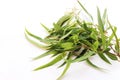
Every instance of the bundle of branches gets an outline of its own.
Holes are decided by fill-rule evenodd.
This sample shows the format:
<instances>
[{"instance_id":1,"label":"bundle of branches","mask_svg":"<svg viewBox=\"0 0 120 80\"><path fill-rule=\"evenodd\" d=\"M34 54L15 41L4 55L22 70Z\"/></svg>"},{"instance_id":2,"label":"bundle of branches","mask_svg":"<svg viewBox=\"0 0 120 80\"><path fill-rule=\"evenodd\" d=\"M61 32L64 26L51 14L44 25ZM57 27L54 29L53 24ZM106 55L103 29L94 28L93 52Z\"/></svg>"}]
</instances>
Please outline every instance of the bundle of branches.
<instances>
[{"instance_id":1,"label":"bundle of branches","mask_svg":"<svg viewBox=\"0 0 120 80\"><path fill-rule=\"evenodd\" d=\"M117 27L111 25L109 21L106 12L106 8L101 18L101 15L98 7L97 10L97 14L98 24L93 24L95 23L84 20L81 19L77 13L77 15L72 12L67 14L62 17L55 23L53 23L53 26L55 26L51 29L47 28L46 26L42 24L43 27L48 31L49 35L43 39L33 34L26 29L25 30L25 35L28 40L33 43L37 45L42 48L46 49L47 51L47 52L38 56L34 58L34 60L42 58L46 56L51 55L54 59L48 63L37 68L34 70L40 70L47 67L51 66L62 60L63 60L63 62L59 67L66 65L66 66L63 72L58 79L60 79L65 73L68 69L72 63L77 62L85 61L93 67L98 69L102 69L91 62L90 58L95 55L99 55L100 58L106 62L106 63L111 64L111 63L108 58L112 59L113 60L118 60L120 56L120 47L119 40L116 34ZM78 1L79 4L92 21L93 21L93 19L90 13L84 8L82 4ZM37 40L46 44L47 45L44 45L37 43L33 40L32 41L31 37L36 39ZM112 31L111 32L111 33L108 32Z\"/></svg>"}]
</instances>

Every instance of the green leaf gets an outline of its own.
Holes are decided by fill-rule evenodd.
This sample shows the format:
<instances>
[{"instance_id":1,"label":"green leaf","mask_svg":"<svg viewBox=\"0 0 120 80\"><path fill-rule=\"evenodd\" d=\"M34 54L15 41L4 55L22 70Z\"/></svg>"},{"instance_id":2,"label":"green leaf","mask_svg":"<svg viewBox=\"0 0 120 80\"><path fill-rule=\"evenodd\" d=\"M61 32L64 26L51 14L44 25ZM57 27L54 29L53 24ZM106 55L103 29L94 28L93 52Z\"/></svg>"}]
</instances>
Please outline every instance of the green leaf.
<instances>
[{"instance_id":1,"label":"green leaf","mask_svg":"<svg viewBox=\"0 0 120 80\"><path fill-rule=\"evenodd\" d=\"M101 27L98 26L99 32L101 33L99 33L101 36L102 42L103 50L103 52L105 48L106 50L106 36L105 36L103 31Z\"/></svg>"},{"instance_id":2,"label":"green leaf","mask_svg":"<svg viewBox=\"0 0 120 80\"><path fill-rule=\"evenodd\" d=\"M98 7L97 6L97 10L98 22L99 27L101 27L103 32L104 32L104 26L102 21L100 12Z\"/></svg>"},{"instance_id":3,"label":"green leaf","mask_svg":"<svg viewBox=\"0 0 120 80\"><path fill-rule=\"evenodd\" d=\"M41 26L48 32L50 32L50 28L49 30L45 25L41 23Z\"/></svg>"},{"instance_id":4,"label":"green leaf","mask_svg":"<svg viewBox=\"0 0 120 80\"><path fill-rule=\"evenodd\" d=\"M120 49L119 40L116 34L115 29L114 30L112 26L109 21L108 19L108 21L109 25L113 33L116 40L116 47L117 53L119 53L120 55ZM115 26L114 28L116 28Z\"/></svg>"},{"instance_id":5,"label":"green leaf","mask_svg":"<svg viewBox=\"0 0 120 80\"><path fill-rule=\"evenodd\" d=\"M88 22L87 24L84 20L83 25L82 27L87 31L89 31Z\"/></svg>"},{"instance_id":6,"label":"green leaf","mask_svg":"<svg viewBox=\"0 0 120 80\"><path fill-rule=\"evenodd\" d=\"M112 41L114 37L114 33L112 33L109 38L107 44L106 48L107 47L111 44L111 40ZM116 33L117 28L114 28L114 32Z\"/></svg>"},{"instance_id":7,"label":"green leaf","mask_svg":"<svg viewBox=\"0 0 120 80\"><path fill-rule=\"evenodd\" d=\"M87 52L82 56L81 57L74 60L71 62L79 62L84 60L90 57L94 54L96 53L92 51L89 51Z\"/></svg>"},{"instance_id":8,"label":"green leaf","mask_svg":"<svg viewBox=\"0 0 120 80\"><path fill-rule=\"evenodd\" d=\"M86 59L86 62L92 67L96 69L102 70L100 69L103 69L99 67L94 64L88 59Z\"/></svg>"},{"instance_id":9,"label":"green leaf","mask_svg":"<svg viewBox=\"0 0 120 80\"><path fill-rule=\"evenodd\" d=\"M33 37L38 40L42 41L42 38L39 37L31 33L26 29L25 30L25 31L28 35Z\"/></svg>"},{"instance_id":10,"label":"green leaf","mask_svg":"<svg viewBox=\"0 0 120 80\"><path fill-rule=\"evenodd\" d=\"M102 19L103 25L105 25L105 21L107 17L107 9L105 9L103 14Z\"/></svg>"},{"instance_id":11,"label":"green leaf","mask_svg":"<svg viewBox=\"0 0 120 80\"><path fill-rule=\"evenodd\" d=\"M62 25L72 17L71 14L66 14L68 15L65 15L59 19L57 23L55 23L59 26L64 26Z\"/></svg>"},{"instance_id":12,"label":"green leaf","mask_svg":"<svg viewBox=\"0 0 120 80\"><path fill-rule=\"evenodd\" d=\"M87 46L91 49L94 50L94 48L93 44L92 44L87 40L80 40L83 44Z\"/></svg>"},{"instance_id":13,"label":"green leaf","mask_svg":"<svg viewBox=\"0 0 120 80\"><path fill-rule=\"evenodd\" d=\"M103 53L98 53L99 57L104 61L109 64L112 64L110 62L106 57L106 55L105 57Z\"/></svg>"},{"instance_id":14,"label":"green leaf","mask_svg":"<svg viewBox=\"0 0 120 80\"><path fill-rule=\"evenodd\" d=\"M35 60L42 58L51 54L56 54L58 52L54 50L53 50L46 52L32 59Z\"/></svg>"},{"instance_id":15,"label":"green leaf","mask_svg":"<svg viewBox=\"0 0 120 80\"><path fill-rule=\"evenodd\" d=\"M66 61L64 62L59 66L57 67L59 68L65 65L66 63Z\"/></svg>"},{"instance_id":16,"label":"green leaf","mask_svg":"<svg viewBox=\"0 0 120 80\"><path fill-rule=\"evenodd\" d=\"M90 37L96 40L97 38L97 36L95 32L93 30L92 33L91 32Z\"/></svg>"},{"instance_id":17,"label":"green leaf","mask_svg":"<svg viewBox=\"0 0 120 80\"><path fill-rule=\"evenodd\" d=\"M70 31L66 34L59 39L62 40L68 36L72 33L72 30Z\"/></svg>"},{"instance_id":18,"label":"green leaf","mask_svg":"<svg viewBox=\"0 0 120 80\"><path fill-rule=\"evenodd\" d=\"M35 35L31 33L26 29L25 30L25 34L27 34L32 37L35 38L35 39L45 43L49 43L49 42Z\"/></svg>"},{"instance_id":19,"label":"green leaf","mask_svg":"<svg viewBox=\"0 0 120 80\"><path fill-rule=\"evenodd\" d=\"M99 47L99 42L98 41L99 40L95 41L93 45L94 47L93 46L94 51L97 51L98 45Z\"/></svg>"},{"instance_id":20,"label":"green leaf","mask_svg":"<svg viewBox=\"0 0 120 80\"><path fill-rule=\"evenodd\" d=\"M67 63L67 60L68 62L72 54L70 51L63 63L59 66L57 67L59 68L63 66Z\"/></svg>"},{"instance_id":21,"label":"green leaf","mask_svg":"<svg viewBox=\"0 0 120 80\"><path fill-rule=\"evenodd\" d=\"M65 54L63 53L62 53L59 55L54 59L48 63L39 67L33 70L35 71L40 70L47 67L51 66L55 64L64 58Z\"/></svg>"},{"instance_id":22,"label":"green leaf","mask_svg":"<svg viewBox=\"0 0 120 80\"><path fill-rule=\"evenodd\" d=\"M56 32L60 30L61 28L58 24L54 23L53 24L54 28Z\"/></svg>"},{"instance_id":23,"label":"green leaf","mask_svg":"<svg viewBox=\"0 0 120 80\"><path fill-rule=\"evenodd\" d=\"M71 36L70 39L71 40L75 43L73 44L77 44L79 40L79 35L75 34Z\"/></svg>"},{"instance_id":24,"label":"green leaf","mask_svg":"<svg viewBox=\"0 0 120 80\"><path fill-rule=\"evenodd\" d=\"M116 55L109 52L106 53L106 54L110 59L114 60L118 60L117 56Z\"/></svg>"},{"instance_id":25,"label":"green leaf","mask_svg":"<svg viewBox=\"0 0 120 80\"><path fill-rule=\"evenodd\" d=\"M62 43L60 44L61 48L65 49L63 50L68 50L73 48L73 43L71 42L64 42L66 43Z\"/></svg>"},{"instance_id":26,"label":"green leaf","mask_svg":"<svg viewBox=\"0 0 120 80\"><path fill-rule=\"evenodd\" d=\"M107 16L107 9L105 9L102 17L102 21L103 19L104 21Z\"/></svg>"},{"instance_id":27,"label":"green leaf","mask_svg":"<svg viewBox=\"0 0 120 80\"><path fill-rule=\"evenodd\" d=\"M106 48L104 51L104 53L108 52L112 49L110 48Z\"/></svg>"},{"instance_id":28,"label":"green leaf","mask_svg":"<svg viewBox=\"0 0 120 80\"><path fill-rule=\"evenodd\" d=\"M77 0L79 4L81 7L91 19L93 22L93 17L92 16L85 8L80 2L81 1Z\"/></svg>"},{"instance_id":29,"label":"green leaf","mask_svg":"<svg viewBox=\"0 0 120 80\"><path fill-rule=\"evenodd\" d=\"M104 34L104 25L103 25L100 13L99 8L97 6L97 10L98 20L98 28L101 35L102 40L103 50L106 49L106 36Z\"/></svg>"},{"instance_id":30,"label":"green leaf","mask_svg":"<svg viewBox=\"0 0 120 80\"><path fill-rule=\"evenodd\" d=\"M68 61L67 60L66 66L63 71L61 75L59 76L57 80L61 80L62 78L69 68L71 63Z\"/></svg>"},{"instance_id":31,"label":"green leaf","mask_svg":"<svg viewBox=\"0 0 120 80\"><path fill-rule=\"evenodd\" d=\"M27 34L25 32L25 36L28 41L32 43L36 46L42 49L48 49L49 47L41 44L29 38Z\"/></svg>"}]
</instances>

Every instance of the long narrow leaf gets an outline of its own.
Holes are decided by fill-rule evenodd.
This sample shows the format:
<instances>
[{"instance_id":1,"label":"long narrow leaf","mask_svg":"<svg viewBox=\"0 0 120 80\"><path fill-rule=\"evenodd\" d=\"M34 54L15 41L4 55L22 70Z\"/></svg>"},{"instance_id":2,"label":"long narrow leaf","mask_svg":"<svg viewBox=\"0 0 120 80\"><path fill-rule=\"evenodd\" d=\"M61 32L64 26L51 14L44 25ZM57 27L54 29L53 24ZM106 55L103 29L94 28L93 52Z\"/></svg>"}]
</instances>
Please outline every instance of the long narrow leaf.
<instances>
[{"instance_id":1,"label":"long narrow leaf","mask_svg":"<svg viewBox=\"0 0 120 80\"><path fill-rule=\"evenodd\" d=\"M98 53L99 57L104 61L109 64L112 64L110 62L103 53Z\"/></svg>"},{"instance_id":2,"label":"long narrow leaf","mask_svg":"<svg viewBox=\"0 0 120 80\"><path fill-rule=\"evenodd\" d=\"M105 9L103 14L102 19L105 19L107 15L107 9Z\"/></svg>"},{"instance_id":3,"label":"long narrow leaf","mask_svg":"<svg viewBox=\"0 0 120 80\"><path fill-rule=\"evenodd\" d=\"M103 50L106 49L106 36L105 36L103 31L101 27L98 26L99 32L101 36L103 48Z\"/></svg>"},{"instance_id":4,"label":"long narrow leaf","mask_svg":"<svg viewBox=\"0 0 120 80\"><path fill-rule=\"evenodd\" d=\"M117 56L116 55L109 52L106 53L106 54L110 59L114 60L118 60Z\"/></svg>"},{"instance_id":5,"label":"long narrow leaf","mask_svg":"<svg viewBox=\"0 0 120 80\"><path fill-rule=\"evenodd\" d=\"M106 36L104 34L104 27L101 17L100 12L98 6L97 9L98 22L99 25L98 26L99 31L101 35L102 40L103 50L106 49Z\"/></svg>"},{"instance_id":6,"label":"long narrow leaf","mask_svg":"<svg viewBox=\"0 0 120 80\"><path fill-rule=\"evenodd\" d=\"M82 43L86 45L90 48L93 49L94 46L88 41L86 40L81 40Z\"/></svg>"},{"instance_id":7,"label":"long narrow leaf","mask_svg":"<svg viewBox=\"0 0 120 80\"><path fill-rule=\"evenodd\" d=\"M37 39L38 40L42 41L42 38L39 37L31 33L26 29L25 30L25 31L28 35L33 37Z\"/></svg>"},{"instance_id":8,"label":"long narrow leaf","mask_svg":"<svg viewBox=\"0 0 120 80\"><path fill-rule=\"evenodd\" d=\"M67 57L61 65L57 67L59 68L63 66L67 63L67 60L68 62L71 56L73 54L70 52Z\"/></svg>"},{"instance_id":9,"label":"long narrow leaf","mask_svg":"<svg viewBox=\"0 0 120 80\"><path fill-rule=\"evenodd\" d=\"M65 38L71 34L72 32L72 30L70 31L66 34L59 39L61 40Z\"/></svg>"},{"instance_id":10,"label":"long narrow leaf","mask_svg":"<svg viewBox=\"0 0 120 80\"><path fill-rule=\"evenodd\" d=\"M90 35L91 38L97 40L97 36L93 30Z\"/></svg>"},{"instance_id":11,"label":"long narrow leaf","mask_svg":"<svg viewBox=\"0 0 120 80\"><path fill-rule=\"evenodd\" d=\"M117 47L117 53L119 53L120 55L120 49L119 40L115 32L115 31L109 21L108 22L110 27L115 37L116 41L116 47L117 45L116 49Z\"/></svg>"},{"instance_id":12,"label":"long narrow leaf","mask_svg":"<svg viewBox=\"0 0 120 80\"><path fill-rule=\"evenodd\" d=\"M84 60L88 58L94 54L96 53L92 51L89 51L87 52L82 56L81 57L74 60L71 62L79 62Z\"/></svg>"},{"instance_id":13,"label":"long narrow leaf","mask_svg":"<svg viewBox=\"0 0 120 80\"><path fill-rule=\"evenodd\" d=\"M56 54L58 52L54 50L50 51L49 51L42 54L32 59L35 60L42 58L51 54Z\"/></svg>"},{"instance_id":14,"label":"long narrow leaf","mask_svg":"<svg viewBox=\"0 0 120 80\"><path fill-rule=\"evenodd\" d=\"M97 14L99 27L102 27L102 31L104 31L104 26L102 21L100 12L98 6L97 8Z\"/></svg>"},{"instance_id":15,"label":"long narrow leaf","mask_svg":"<svg viewBox=\"0 0 120 80\"><path fill-rule=\"evenodd\" d=\"M109 46L111 42L114 37L114 33L112 33L109 38L106 46L107 48ZM117 28L114 28L114 32L116 33Z\"/></svg>"},{"instance_id":16,"label":"long narrow leaf","mask_svg":"<svg viewBox=\"0 0 120 80\"><path fill-rule=\"evenodd\" d=\"M50 32L50 28L49 30L45 25L41 23L41 26L48 32Z\"/></svg>"},{"instance_id":17,"label":"long narrow leaf","mask_svg":"<svg viewBox=\"0 0 120 80\"><path fill-rule=\"evenodd\" d=\"M25 32L25 36L28 41L32 43L36 46L42 49L48 49L49 47L41 44L29 38L27 34Z\"/></svg>"},{"instance_id":18,"label":"long narrow leaf","mask_svg":"<svg viewBox=\"0 0 120 80\"><path fill-rule=\"evenodd\" d=\"M59 76L57 80L61 80L62 78L69 68L71 63L68 61L66 64L66 66L64 70L60 76Z\"/></svg>"},{"instance_id":19,"label":"long narrow leaf","mask_svg":"<svg viewBox=\"0 0 120 80\"><path fill-rule=\"evenodd\" d=\"M93 22L93 17L92 16L85 8L80 2L81 1L77 0L79 4L86 13L91 19Z\"/></svg>"},{"instance_id":20,"label":"long narrow leaf","mask_svg":"<svg viewBox=\"0 0 120 80\"><path fill-rule=\"evenodd\" d=\"M105 9L102 17L102 21L103 25L105 25L105 21L107 17L107 9Z\"/></svg>"},{"instance_id":21,"label":"long narrow leaf","mask_svg":"<svg viewBox=\"0 0 120 80\"><path fill-rule=\"evenodd\" d=\"M30 36L40 41L45 43L49 43L49 42L35 35L31 33L26 29L25 28L25 32Z\"/></svg>"},{"instance_id":22,"label":"long narrow leaf","mask_svg":"<svg viewBox=\"0 0 120 80\"><path fill-rule=\"evenodd\" d=\"M63 26L64 23L69 20L72 16L69 14L70 15L66 15L60 18L57 23L58 26Z\"/></svg>"},{"instance_id":23,"label":"long narrow leaf","mask_svg":"<svg viewBox=\"0 0 120 80\"><path fill-rule=\"evenodd\" d=\"M99 67L94 64L88 59L85 61L92 67L96 69L102 70L100 69L103 69Z\"/></svg>"},{"instance_id":24,"label":"long narrow leaf","mask_svg":"<svg viewBox=\"0 0 120 80\"><path fill-rule=\"evenodd\" d=\"M60 30L61 28L58 24L54 23L53 24L54 28L56 32Z\"/></svg>"},{"instance_id":25,"label":"long narrow leaf","mask_svg":"<svg viewBox=\"0 0 120 80\"><path fill-rule=\"evenodd\" d=\"M48 63L39 67L33 70L35 71L40 70L44 68L49 67L55 64L61 60L62 60L65 55L65 54L62 53L59 55L54 59Z\"/></svg>"},{"instance_id":26,"label":"long narrow leaf","mask_svg":"<svg viewBox=\"0 0 120 80\"><path fill-rule=\"evenodd\" d=\"M99 42L98 41L99 40L95 41L93 45L94 47L93 46L94 51L97 51L98 45L99 47Z\"/></svg>"}]
</instances>

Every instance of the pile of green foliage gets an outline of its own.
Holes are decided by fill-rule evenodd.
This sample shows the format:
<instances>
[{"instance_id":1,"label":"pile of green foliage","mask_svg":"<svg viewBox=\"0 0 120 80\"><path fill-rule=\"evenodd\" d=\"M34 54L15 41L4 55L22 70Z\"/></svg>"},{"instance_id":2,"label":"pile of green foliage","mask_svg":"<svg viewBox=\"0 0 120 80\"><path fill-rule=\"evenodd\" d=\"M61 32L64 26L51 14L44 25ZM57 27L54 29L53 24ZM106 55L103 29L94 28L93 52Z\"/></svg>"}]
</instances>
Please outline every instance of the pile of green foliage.
<instances>
[{"instance_id":1,"label":"pile of green foliage","mask_svg":"<svg viewBox=\"0 0 120 80\"><path fill-rule=\"evenodd\" d=\"M111 64L111 63L108 58L109 58L112 60L118 60L120 56L120 47L119 40L116 34L117 27L111 25L109 21L106 12L106 8L103 15L101 16L99 9L98 7L97 10L97 14L98 24L94 24L93 21L93 19L90 13L84 8L82 4L78 1L79 4L84 11L89 17L92 21L92 22L87 21L80 18L79 15L74 14L74 12L69 13L60 18L56 23L53 23L53 28L51 29L47 28L46 26L42 24L43 27L48 31L49 35L43 39L33 34L26 29L25 30L25 35L28 40L33 43L42 48L48 50L45 53L38 56L34 58L34 60L42 58L46 56L51 55L54 59L46 64L39 67L35 69L35 71L38 70L51 66L62 60L63 60L63 63L58 67L61 67L65 65L65 68L63 72L58 79L59 80L65 73L68 69L72 63L77 62L85 61L93 67L98 69L102 69L91 62L90 58L95 55L99 55L100 58L104 61L109 64ZM44 45L40 44L30 38L30 37L34 38L39 41L47 45ZM110 30L112 33L109 34Z\"/></svg>"}]
</instances>

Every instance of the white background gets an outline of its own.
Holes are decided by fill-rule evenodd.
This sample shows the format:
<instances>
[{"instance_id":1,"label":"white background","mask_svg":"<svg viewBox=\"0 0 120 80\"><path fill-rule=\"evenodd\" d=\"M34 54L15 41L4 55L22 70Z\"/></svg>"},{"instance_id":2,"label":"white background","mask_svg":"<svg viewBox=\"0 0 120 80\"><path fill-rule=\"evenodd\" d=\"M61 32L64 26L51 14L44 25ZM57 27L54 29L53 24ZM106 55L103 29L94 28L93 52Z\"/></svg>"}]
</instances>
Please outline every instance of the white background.
<instances>
[{"instance_id":1,"label":"white background","mask_svg":"<svg viewBox=\"0 0 120 80\"><path fill-rule=\"evenodd\" d=\"M49 28L52 27L52 23L59 19L65 12L70 10L76 6L77 5L78 5L76 0L0 0L0 80L56 80L56 79L60 74L62 72L63 68L57 69L58 64L49 68L39 71L35 72L31 71L38 66L43 64L49 60L51 59L48 57L45 58L37 61L32 61L32 58L46 51L44 51L36 47L27 41L24 36L24 28L26 27L32 32L37 35L44 37L46 33L43 28L40 27L40 23L46 24ZM111 61L113 65L109 65L100 60L96 55L93 59L93 63L94 62L100 66L103 67L108 70L106 72L102 72L97 70L95 70L83 62L81 63L76 63L72 64L69 70L63 79L64 80L114 80L120 80L119 73L120 75L120 63ZM96 5L99 6L99 7L102 12L104 8L108 8L108 12L109 18L112 24L116 25L118 28L118 36L120 31L119 25L120 26L119 20L120 22L120 13L119 6L120 8L119 2L120 4L119 0L82 0L81 2L85 5L89 12L95 17L96 17Z\"/></svg>"}]
</instances>

